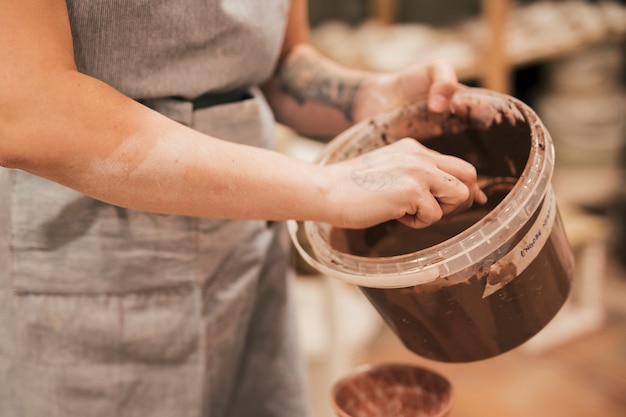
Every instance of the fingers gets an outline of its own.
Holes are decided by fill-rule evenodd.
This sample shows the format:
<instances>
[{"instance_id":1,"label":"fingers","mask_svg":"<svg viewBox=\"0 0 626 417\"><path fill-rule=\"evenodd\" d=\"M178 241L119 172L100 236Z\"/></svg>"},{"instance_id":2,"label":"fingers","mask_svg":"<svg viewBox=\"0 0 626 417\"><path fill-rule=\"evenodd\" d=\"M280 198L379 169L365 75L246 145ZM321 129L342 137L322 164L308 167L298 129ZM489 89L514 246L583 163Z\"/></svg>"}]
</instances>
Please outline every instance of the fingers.
<instances>
[{"instance_id":1,"label":"fingers","mask_svg":"<svg viewBox=\"0 0 626 417\"><path fill-rule=\"evenodd\" d=\"M425 227L439 220L444 216L450 215L468 209L475 202L483 205L487 199L486 195L478 188L476 168L466 161L457 157L442 154L433 150L420 146L418 150L433 166L428 170L427 189L416 195L414 210L410 211L399 220L410 227Z\"/></svg>"},{"instance_id":2,"label":"fingers","mask_svg":"<svg viewBox=\"0 0 626 417\"><path fill-rule=\"evenodd\" d=\"M396 91L396 95L399 99L397 104L401 104L417 100L421 100L427 97L429 110L438 113L442 112L450 108L452 97L458 90L466 87L459 83L454 69L448 62L441 60L435 60L425 65L419 64L408 68L396 74L394 78Z\"/></svg>"},{"instance_id":3,"label":"fingers","mask_svg":"<svg viewBox=\"0 0 626 417\"><path fill-rule=\"evenodd\" d=\"M410 138L406 138L369 152L362 156L326 166L333 178L330 182L330 207L341 207L336 225L343 227L366 227L393 219L398 220L410 227L421 228L428 226L438 221L443 217L470 207L474 201L486 201L486 197L479 191L476 181L476 172L473 166L462 159L441 154Z\"/></svg>"},{"instance_id":4,"label":"fingers","mask_svg":"<svg viewBox=\"0 0 626 417\"><path fill-rule=\"evenodd\" d=\"M442 211L444 215L449 214L457 210L461 210L469 208L472 203L471 194L469 188L462 182L458 179L442 171L440 180L434 182L430 190L433 196L441 207Z\"/></svg>"},{"instance_id":5,"label":"fingers","mask_svg":"<svg viewBox=\"0 0 626 417\"><path fill-rule=\"evenodd\" d=\"M458 90L462 87L459 83L454 68L444 61L434 61L427 65L427 73L431 84L428 95L428 106L431 111L439 113L448 109L453 95Z\"/></svg>"},{"instance_id":6,"label":"fingers","mask_svg":"<svg viewBox=\"0 0 626 417\"><path fill-rule=\"evenodd\" d=\"M450 179L444 179L441 185L446 186L459 186L453 181L456 180L463 184L467 187L468 194L466 198L469 204L465 205L469 207L473 201L479 204L485 204L488 198L477 183L477 175L475 167L467 161L457 157L442 154L432 150L429 150L439 169L450 175ZM455 193L456 190L450 190L450 187L443 187L438 190L433 190L438 200L443 204L457 204L458 202L448 197L449 192Z\"/></svg>"},{"instance_id":7,"label":"fingers","mask_svg":"<svg viewBox=\"0 0 626 417\"><path fill-rule=\"evenodd\" d=\"M408 226L415 228L421 228L429 226L447 216L466 210L471 207L474 202L481 204L486 203L486 197L478 187L468 186L456 178L442 171L438 173L439 178L431 182L430 192L423 192L415 197L416 202L414 208L411 212L406 214L398 220Z\"/></svg>"},{"instance_id":8,"label":"fingers","mask_svg":"<svg viewBox=\"0 0 626 417\"><path fill-rule=\"evenodd\" d=\"M473 197L472 200L477 203L482 205L487 203L488 198L484 191L481 189L478 183L474 183L471 188L470 191Z\"/></svg>"},{"instance_id":9,"label":"fingers","mask_svg":"<svg viewBox=\"0 0 626 417\"><path fill-rule=\"evenodd\" d=\"M440 220L444 214L442 207L432 194L425 193L419 197L418 203L416 205L414 213L408 213L401 217L398 221L412 228L424 228Z\"/></svg>"}]
</instances>

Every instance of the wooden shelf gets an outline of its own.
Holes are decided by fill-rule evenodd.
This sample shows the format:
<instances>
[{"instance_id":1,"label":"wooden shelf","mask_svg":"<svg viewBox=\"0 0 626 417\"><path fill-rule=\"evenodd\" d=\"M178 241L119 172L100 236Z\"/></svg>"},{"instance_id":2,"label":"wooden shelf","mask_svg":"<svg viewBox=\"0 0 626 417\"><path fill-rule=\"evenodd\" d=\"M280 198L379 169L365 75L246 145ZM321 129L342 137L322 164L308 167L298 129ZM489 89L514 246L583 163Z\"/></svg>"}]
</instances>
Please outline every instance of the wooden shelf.
<instances>
[{"instance_id":1,"label":"wooden shelf","mask_svg":"<svg viewBox=\"0 0 626 417\"><path fill-rule=\"evenodd\" d=\"M486 21L489 33L485 54L485 64L481 75L483 87L503 93L508 93L511 89L511 81L509 57L506 51L505 37L506 29L506 25L510 8L510 0L482 0L483 18Z\"/></svg>"},{"instance_id":2,"label":"wooden shelf","mask_svg":"<svg viewBox=\"0 0 626 417\"><path fill-rule=\"evenodd\" d=\"M443 41L442 45L434 44L432 49L449 47L444 41L456 42L456 46L465 46L463 59L457 59L459 55L451 51L450 60L461 80L478 80L484 87L510 94L512 73L517 67L563 57L606 42L622 42L626 37L626 7L617 2L586 3L581 1L547 1L518 6L511 0L482 0L482 12L479 18L471 19L455 27L437 29ZM398 6L397 0L369 0L370 16L372 21L380 26L374 36L374 40L383 42L402 31L397 36L414 36L407 28L408 24L395 25ZM377 59L368 57L367 62L343 62L350 65L372 70L381 70L370 64ZM398 40L389 39L394 50L399 51ZM342 57L340 53L333 57L341 62ZM383 50L385 45L371 46ZM383 70L392 69L389 63ZM335 39L335 43L341 43L342 39ZM408 54L411 46L406 42ZM420 60L418 51L414 59ZM357 47L368 48L368 44ZM387 58L381 57L380 62Z\"/></svg>"}]
</instances>

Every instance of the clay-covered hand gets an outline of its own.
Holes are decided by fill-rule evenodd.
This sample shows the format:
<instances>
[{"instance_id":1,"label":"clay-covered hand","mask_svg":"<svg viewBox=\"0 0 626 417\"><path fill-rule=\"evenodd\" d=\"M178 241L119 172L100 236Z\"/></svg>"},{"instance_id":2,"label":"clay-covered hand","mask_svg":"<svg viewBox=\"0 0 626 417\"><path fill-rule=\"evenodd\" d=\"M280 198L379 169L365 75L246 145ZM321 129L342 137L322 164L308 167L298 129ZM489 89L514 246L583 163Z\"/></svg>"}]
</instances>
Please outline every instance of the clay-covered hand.
<instances>
[{"instance_id":1,"label":"clay-covered hand","mask_svg":"<svg viewBox=\"0 0 626 417\"><path fill-rule=\"evenodd\" d=\"M459 83L453 67L445 61L433 61L426 64L415 65L396 73L371 75L364 80L356 97L354 113L356 120L362 120L395 107L427 99L429 110L438 113L442 112L450 107L452 97L456 91L465 87Z\"/></svg>"},{"instance_id":2,"label":"clay-covered hand","mask_svg":"<svg viewBox=\"0 0 626 417\"><path fill-rule=\"evenodd\" d=\"M420 228L425 227L439 220L444 216L469 207L474 202L483 203L487 200L476 184L476 169L469 163L456 157L441 154L428 148L411 138L405 138L387 146L375 150L352 159L325 166L331 182L329 202L335 214L331 221L335 226L351 228L361 228L396 219L411 227Z\"/></svg>"}]
</instances>

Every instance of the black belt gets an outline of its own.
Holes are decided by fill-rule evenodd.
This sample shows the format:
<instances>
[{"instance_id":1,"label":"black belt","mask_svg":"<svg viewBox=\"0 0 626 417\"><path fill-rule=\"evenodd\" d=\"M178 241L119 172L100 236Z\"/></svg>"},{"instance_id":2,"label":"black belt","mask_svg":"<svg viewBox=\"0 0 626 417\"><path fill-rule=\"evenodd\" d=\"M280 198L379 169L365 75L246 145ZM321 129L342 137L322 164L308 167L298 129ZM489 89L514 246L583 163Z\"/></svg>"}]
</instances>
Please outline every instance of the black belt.
<instances>
[{"instance_id":1,"label":"black belt","mask_svg":"<svg viewBox=\"0 0 626 417\"><path fill-rule=\"evenodd\" d=\"M171 97L178 100L187 101L193 103L193 109L196 110L219 105L237 102L249 99L253 97L247 88L237 90L219 93L215 93L209 92L190 100L183 97L177 96Z\"/></svg>"},{"instance_id":2,"label":"black belt","mask_svg":"<svg viewBox=\"0 0 626 417\"><path fill-rule=\"evenodd\" d=\"M207 93L199 96L193 99L189 99L181 96L174 96L146 99L137 99L137 101L173 119L186 125L191 125L193 118L193 112L197 110L219 105L238 102L249 99L254 97L248 89L239 89L221 93Z\"/></svg>"}]
</instances>

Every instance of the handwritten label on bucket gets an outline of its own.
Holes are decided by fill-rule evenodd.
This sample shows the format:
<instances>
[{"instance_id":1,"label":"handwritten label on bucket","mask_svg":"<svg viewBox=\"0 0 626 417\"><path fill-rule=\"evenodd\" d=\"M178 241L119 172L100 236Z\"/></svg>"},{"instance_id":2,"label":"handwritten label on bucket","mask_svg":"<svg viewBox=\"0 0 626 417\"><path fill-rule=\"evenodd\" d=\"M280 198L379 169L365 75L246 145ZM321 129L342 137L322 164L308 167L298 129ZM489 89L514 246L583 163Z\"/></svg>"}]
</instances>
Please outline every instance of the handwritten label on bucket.
<instances>
[{"instance_id":1,"label":"handwritten label on bucket","mask_svg":"<svg viewBox=\"0 0 626 417\"><path fill-rule=\"evenodd\" d=\"M524 271L537 256L549 238L556 216L556 201L554 193L551 186L546 193L541 210L534 223L526 234L514 248L494 264L490 268L487 274L487 283L482 298L486 298L505 286ZM490 277L499 277L491 283Z\"/></svg>"}]
</instances>

